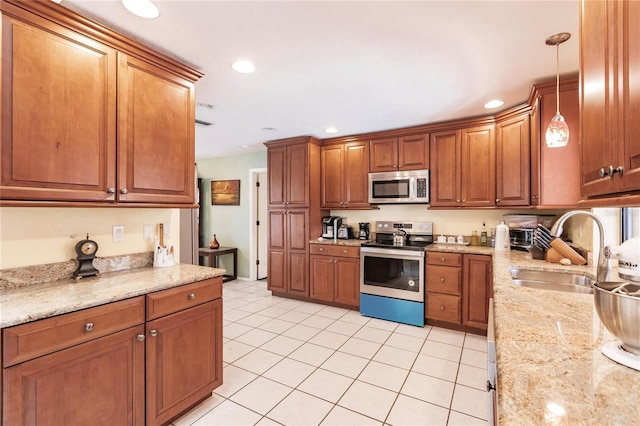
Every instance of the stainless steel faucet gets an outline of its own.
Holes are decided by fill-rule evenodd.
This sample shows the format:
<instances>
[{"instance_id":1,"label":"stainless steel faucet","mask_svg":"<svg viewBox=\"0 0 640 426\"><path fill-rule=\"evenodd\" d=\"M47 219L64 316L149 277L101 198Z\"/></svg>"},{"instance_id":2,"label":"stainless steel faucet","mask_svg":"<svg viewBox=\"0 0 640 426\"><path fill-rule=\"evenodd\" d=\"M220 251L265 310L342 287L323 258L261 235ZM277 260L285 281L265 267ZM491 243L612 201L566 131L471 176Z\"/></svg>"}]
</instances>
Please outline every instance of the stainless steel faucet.
<instances>
[{"instance_id":1,"label":"stainless steel faucet","mask_svg":"<svg viewBox=\"0 0 640 426\"><path fill-rule=\"evenodd\" d=\"M553 236L560 237L563 232L563 224L571 217L578 215L584 215L593 219L597 225L599 230L599 250L597 266L597 282L607 282L612 280L612 269L611 250L609 246L605 246L605 236L604 227L599 217L592 213L586 211L574 210L566 213L559 218L554 224L550 231Z\"/></svg>"}]
</instances>

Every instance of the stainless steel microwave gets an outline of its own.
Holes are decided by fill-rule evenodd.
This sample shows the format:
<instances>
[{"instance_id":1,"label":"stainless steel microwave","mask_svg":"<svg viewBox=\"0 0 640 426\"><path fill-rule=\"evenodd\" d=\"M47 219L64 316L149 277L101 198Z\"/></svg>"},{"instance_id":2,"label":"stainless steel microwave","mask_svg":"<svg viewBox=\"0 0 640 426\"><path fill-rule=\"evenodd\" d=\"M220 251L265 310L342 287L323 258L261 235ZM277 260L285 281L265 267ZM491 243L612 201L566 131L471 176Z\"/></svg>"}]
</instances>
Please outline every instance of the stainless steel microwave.
<instances>
[{"instance_id":1,"label":"stainless steel microwave","mask_svg":"<svg viewBox=\"0 0 640 426\"><path fill-rule=\"evenodd\" d=\"M390 172L369 173L369 203L374 204L387 204L414 203L429 204L429 169L418 170Z\"/></svg>"}]
</instances>

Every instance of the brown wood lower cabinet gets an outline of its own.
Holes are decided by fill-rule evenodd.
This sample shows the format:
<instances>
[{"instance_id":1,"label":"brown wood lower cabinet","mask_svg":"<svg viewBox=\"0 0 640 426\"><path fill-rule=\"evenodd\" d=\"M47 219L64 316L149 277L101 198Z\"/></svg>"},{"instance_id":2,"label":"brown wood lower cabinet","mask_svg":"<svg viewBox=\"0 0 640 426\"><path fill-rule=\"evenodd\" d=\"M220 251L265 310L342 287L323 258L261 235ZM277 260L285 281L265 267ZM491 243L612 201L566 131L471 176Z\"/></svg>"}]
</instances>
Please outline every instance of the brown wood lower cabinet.
<instances>
[{"instance_id":1,"label":"brown wood lower cabinet","mask_svg":"<svg viewBox=\"0 0 640 426\"><path fill-rule=\"evenodd\" d=\"M222 276L211 279L83 310L2 329L2 426L36 425L165 425L210 395L215 388L222 384Z\"/></svg>"},{"instance_id":2,"label":"brown wood lower cabinet","mask_svg":"<svg viewBox=\"0 0 640 426\"><path fill-rule=\"evenodd\" d=\"M355 307L359 307L360 264L359 255L360 247L337 246L310 244L310 297L317 300Z\"/></svg>"}]
</instances>

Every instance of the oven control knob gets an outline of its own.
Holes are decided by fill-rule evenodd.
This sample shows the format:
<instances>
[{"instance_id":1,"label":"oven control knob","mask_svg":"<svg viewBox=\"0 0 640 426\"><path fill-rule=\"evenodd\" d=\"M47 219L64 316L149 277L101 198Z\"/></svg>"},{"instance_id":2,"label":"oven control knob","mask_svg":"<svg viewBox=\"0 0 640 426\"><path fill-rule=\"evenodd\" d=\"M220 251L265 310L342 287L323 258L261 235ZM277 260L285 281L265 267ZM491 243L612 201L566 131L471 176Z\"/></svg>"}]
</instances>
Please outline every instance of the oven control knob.
<instances>
[{"instance_id":1,"label":"oven control knob","mask_svg":"<svg viewBox=\"0 0 640 426\"><path fill-rule=\"evenodd\" d=\"M384 228L388 228L388 224L384 223L386 224L383 224L383 226Z\"/></svg>"},{"instance_id":2,"label":"oven control knob","mask_svg":"<svg viewBox=\"0 0 640 426\"><path fill-rule=\"evenodd\" d=\"M409 286L411 287L415 286L415 281L413 280L409 280L408 283Z\"/></svg>"}]
</instances>

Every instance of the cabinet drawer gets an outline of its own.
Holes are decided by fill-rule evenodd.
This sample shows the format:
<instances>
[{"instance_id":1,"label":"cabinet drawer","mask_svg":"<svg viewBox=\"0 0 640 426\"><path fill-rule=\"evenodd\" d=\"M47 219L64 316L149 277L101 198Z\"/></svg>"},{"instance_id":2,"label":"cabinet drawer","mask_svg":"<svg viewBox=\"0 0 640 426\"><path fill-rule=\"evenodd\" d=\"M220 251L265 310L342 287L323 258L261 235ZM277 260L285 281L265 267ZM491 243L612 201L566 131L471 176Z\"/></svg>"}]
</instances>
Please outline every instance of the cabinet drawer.
<instances>
[{"instance_id":1,"label":"cabinet drawer","mask_svg":"<svg viewBox=\"0 0 640 426\"><path fill-rule=\"evenodd\" d=\"M349 246L314 244L310 244L310 254L314 255L322 255L344 257L359 257L360 253L360 248L358 247Z\"/></svg>"},{"instance_id":2,"label":"cabinet drawer","mask_svg":"<svg viewBox=\"0 0 640 426\"><path fill-rule=\"evenodd\" d=\"M144 295L134 298L95 307L7 328L3 330L3 366L7 367L28 360L65 348L144 323Z\"/></svg>"},{"instance_id":3,"label":"cabinet drawer","mask_svg":"<svg viewBox=\"0 0 640 426\"><path fill-rule=\"evenodd\" d=\"M461 295L461 268L432 265L428 265L426 268L426 290L430 291L455 295Z\"/></svg>"},{"instance_id":4,"label":"cabinet drawer","mask_svg":"<svg viewBox=\"0 0 640 426\"><path fill-rule=\"evenodd\" d=\"M426 318L453 323L460 324L460 310L461 298L458 296L447 295L427 292L426 299Z\"/></svg>"},{"instance_id":5,"label":"cabinet drawer","mask_svg":"<svg viewBox=\"0 0 640 426\"><path fill-rule=\"evenodd\" d=\"M462 264L462 255L458 253L436 252L427 252L426 261L427 264L439 265L448 266L455 266L460 267Z\"/></svg>"},{"instance_id":6,"label":"cabinet drawer","mask_svg":"<svg viewBox=\"0 0 640 426\"><path fill-rule=\"evenodd\" d=\"M197 305L222 297L222 276L185 285L153 293L147 294L147 320L158 318Z\"/></svg>"}]
</instances>

